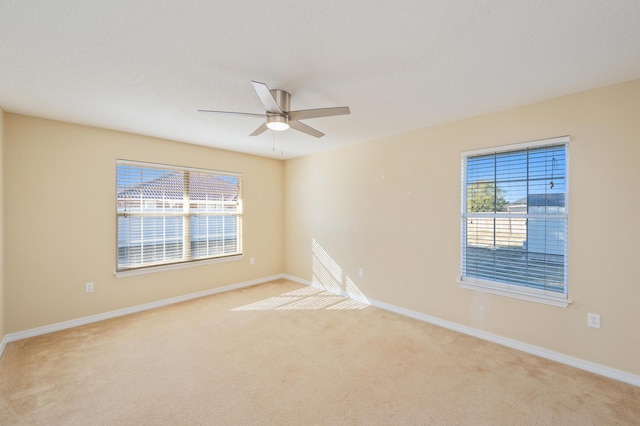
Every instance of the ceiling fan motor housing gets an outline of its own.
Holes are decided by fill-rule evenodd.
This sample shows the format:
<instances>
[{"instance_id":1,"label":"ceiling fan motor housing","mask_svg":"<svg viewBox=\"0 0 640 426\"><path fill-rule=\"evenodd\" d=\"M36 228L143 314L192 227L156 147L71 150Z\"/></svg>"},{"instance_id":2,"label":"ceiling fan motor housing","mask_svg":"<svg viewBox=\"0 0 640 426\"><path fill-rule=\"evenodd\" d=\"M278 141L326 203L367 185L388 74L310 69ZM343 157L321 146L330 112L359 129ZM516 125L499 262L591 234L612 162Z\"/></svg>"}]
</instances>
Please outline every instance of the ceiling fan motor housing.
<instances>
[{"instance_id":1,"label":"ceiling fan motor housing","mask_svg":"<svg viewBox=\"0 0 640 426\"><path fill-rule=\"evenodd\" d=\"M291 96L288 92L278 89L270 90L270 92L273 96L275 100L280 107L283 112L290 112L290 102Z\"/></svg>"}]
</instances>

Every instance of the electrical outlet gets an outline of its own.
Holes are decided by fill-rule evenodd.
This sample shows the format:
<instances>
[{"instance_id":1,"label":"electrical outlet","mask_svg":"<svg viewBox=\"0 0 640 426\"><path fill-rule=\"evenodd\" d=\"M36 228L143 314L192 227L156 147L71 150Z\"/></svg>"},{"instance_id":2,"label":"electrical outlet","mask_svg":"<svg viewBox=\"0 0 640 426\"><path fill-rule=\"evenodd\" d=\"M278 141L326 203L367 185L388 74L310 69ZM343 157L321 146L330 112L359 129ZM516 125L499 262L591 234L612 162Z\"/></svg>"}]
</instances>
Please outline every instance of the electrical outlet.
<instances>
[{"instance_id":1,"label":"electrical outlet","mask_svg":"<svg viewBox=\"0 0 640 426\"><path fill-rule=\"evenodd\" d=\"M364 268L362 267L360 267L358 272L359 276L359 277L363 277L364 275Z\"/></svg>"},{"instance_id":2,"label":"electrical outlet","mask_svg":"<svg viewBox=\"0 0 640 426\"><path fill-rule=\"evenodd\" d=\"M590 327L596 328L600 328L600 315L598 314L588 313L588 321L587 325Z\"/></svg>"},{"instance_id":3,"label":"electrical outlet","mask_svg":"<svg viewBox=\"0 0 640 426\"><path fill-rule=\"evenodd\" d=\"M250 263L252 266L255 262L253 257L251 257L250 259Z\"/></svg>"},{"instance_id":4,"label":"electrical outlet","mask_svg":"<svg viewBox=\"0 0 640 426\"><path fill-rule=\"evenodd\" d=\"M93 282L89 282L85 284L85 290L88 294L89 293L94 291L94 284Z\"/></svg>"}]
</instances>

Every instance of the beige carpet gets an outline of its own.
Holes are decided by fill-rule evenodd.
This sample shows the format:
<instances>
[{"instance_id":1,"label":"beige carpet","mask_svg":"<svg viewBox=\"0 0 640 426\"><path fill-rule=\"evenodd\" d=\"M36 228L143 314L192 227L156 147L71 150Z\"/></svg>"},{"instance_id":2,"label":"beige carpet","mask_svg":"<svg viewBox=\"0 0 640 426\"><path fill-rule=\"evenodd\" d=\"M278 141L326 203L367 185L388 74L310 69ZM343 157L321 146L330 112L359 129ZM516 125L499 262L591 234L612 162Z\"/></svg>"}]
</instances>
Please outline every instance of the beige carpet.
<instances>
[{"instance_id":1,"label":"beige carpet","mask_svg":"<svg viewBox=\"0 0 640 426\"><path fill-rule=\"evenodd\" d=\"M28 424L45 425L232 425L289 424L298 425L383 424L510 425L541 424L573 425L640 424L640 388L631 386L444 329L282 280L8 344L0 363L0 425Z\"/></svg>"}]
</instances>

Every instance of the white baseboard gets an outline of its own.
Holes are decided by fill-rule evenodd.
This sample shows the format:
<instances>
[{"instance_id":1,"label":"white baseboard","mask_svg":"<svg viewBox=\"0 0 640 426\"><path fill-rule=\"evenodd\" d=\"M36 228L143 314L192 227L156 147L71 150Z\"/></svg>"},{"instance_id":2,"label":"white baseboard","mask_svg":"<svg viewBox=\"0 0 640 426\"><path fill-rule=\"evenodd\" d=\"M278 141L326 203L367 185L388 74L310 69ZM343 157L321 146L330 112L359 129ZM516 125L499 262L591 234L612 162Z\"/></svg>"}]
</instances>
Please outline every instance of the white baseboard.
<instances>
[{"instance_id":1,"label":"white baseboard","mask_svg":"<svg viewBox=\"0 0 640 426\"><path fill-rule=\"evenodd\" d=\"M620 370L560 353L512 339L501 336L467 326L414 311L368 298L370 305L395 313L422 321L504 346L587 371L616 380L640 387L640 376ZM304 285L315 286L313 282L284 274L284 278ZM342 291L341 295L348 297L350 296Z\"/></svg>"},{"instance_id":2,"label":"white baseboard","mask_svg":"<svg viewBox=\"0 0 640 426\"><path fill-rule=\"evenodd\" d=\"M5 336L0 344L0 357L7 343L49 333L92 323L135 313L190 300L242 288L264 283L272 280L284 278L284 274L280 274L243 282L185 295L112 311L67 321L8 334Z\"/></svg>"},{"instance_id":3,"label":"white baseboard","mask_svg":"<svg viewBox=\"0 0 640 426\"><path fill-rule=\"evenodd\" d=\"M313 282L306 280L287 274L281 274L281 277L290 281L298 283L304 285L313 286Z\"/></svg>"},{"instance_id":4,"label":"white baseboard","mask_svg":"<svg viewBox=\"0 0 640 426\"><path fill-rule=\"evenodd\" d=\"M383 309L449 329L524 352L577 368L637 386L640 386L640 376L588 361L543 348L516 340L504 337L442 319L406 309L382 302L371 300L372 305Z\"/></svg>"},{"instance_id":5,"label":"white baseboard","mask_svg":"<svg viewBox=\"0 0 640 426\"><path fill-rule=\"evenodd\" d=\"M2 357L2 355L7 344L8 343L7 336L5 335L0 342L0 357Z\"/></svg>"}]
</instances>

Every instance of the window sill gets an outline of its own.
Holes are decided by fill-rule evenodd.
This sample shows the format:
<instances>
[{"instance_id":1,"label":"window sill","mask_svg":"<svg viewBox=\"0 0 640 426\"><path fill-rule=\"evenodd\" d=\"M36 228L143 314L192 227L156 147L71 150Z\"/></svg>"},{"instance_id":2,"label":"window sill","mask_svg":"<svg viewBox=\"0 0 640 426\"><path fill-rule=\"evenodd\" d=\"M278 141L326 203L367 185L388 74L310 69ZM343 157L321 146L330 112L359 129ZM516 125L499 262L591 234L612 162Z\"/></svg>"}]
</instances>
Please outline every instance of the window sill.
<instances>
[{"instance_id":1,"label":"window sill","mask_svg":"<svg viewBox=\"0 0 640 426\"><path fill-rule=\"evenodd\" d=\"M567 307L571 302L565 294L556 293L542 290L532 289L520 286L478 281L469 281L464 279L460 279L459 284L462 288L524 300L560 307Z\"/></svg>"},{"instance_id":2,"label":"window sill","mask_svg":"<svg viewBox=\"0 0 640 426\"><path fill-rule=\"evenodd\" d=\"M245 257L241 254L237 255L218 258L169 264L161 265L157 266L143 267L136 269L127 270L113 273L118 278L140 275L159 272L180 269L188 268L192 267L225 262L242 260Z\"/></svg>"}]
</instances>

